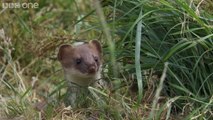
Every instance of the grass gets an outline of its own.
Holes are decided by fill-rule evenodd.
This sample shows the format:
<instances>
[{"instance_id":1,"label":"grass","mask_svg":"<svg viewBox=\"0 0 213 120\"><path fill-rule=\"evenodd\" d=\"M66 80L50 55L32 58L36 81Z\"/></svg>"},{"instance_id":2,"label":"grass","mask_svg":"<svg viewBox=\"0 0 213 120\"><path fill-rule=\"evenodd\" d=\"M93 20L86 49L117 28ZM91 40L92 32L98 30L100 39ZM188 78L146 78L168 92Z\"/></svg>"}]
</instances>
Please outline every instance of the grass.
<instances>
[{"instance_id":1,"label":"grass","mask_svg":"<svg viewBox=\"0 0 213 120\"><path fill-rule=\"evenodd\" d=\"M48 1L38 1L40 8L18 9L3 9L0 5L0 119L74 119L129 119L133 120L142 119L182 119L187 120L212 119L213 113L213 50L213 18L212 13L213 5L211 0L194 0L190 1L178 0L139 1L133 0L103 0L100 4L98 0L92 1L82 1L72 0L68 1L58 0L50 0ZM89 107L75 109L64 106L63 99L66 93L66 85L61 67L56 57L58 48L61 44L72 43L76 41L87 41L93 39L97 39L102 43L103 47L104 62L102 76L110 85L104 89L88 87L94 99L88 98L91 103ZM36 2L32 0L27 2Z\"/></svg>"}]
</instances>

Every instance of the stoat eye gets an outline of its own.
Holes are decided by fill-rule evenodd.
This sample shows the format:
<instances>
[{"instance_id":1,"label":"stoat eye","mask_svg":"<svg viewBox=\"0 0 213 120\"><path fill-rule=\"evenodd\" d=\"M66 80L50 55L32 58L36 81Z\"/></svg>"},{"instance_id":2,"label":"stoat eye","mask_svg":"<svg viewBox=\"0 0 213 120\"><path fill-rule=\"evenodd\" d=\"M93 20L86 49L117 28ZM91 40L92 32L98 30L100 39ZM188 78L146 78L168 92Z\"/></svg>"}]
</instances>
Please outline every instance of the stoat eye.
<instances>
[{"instance_id":1,"label":"stoat eye","mask_svg":"<svg viewBox=\"0 0 213 120\"><path fill-rule=\"evenodd\" d=\"M82 60L79 58L77 58L75 62L76 62L77 65L81 64Z\"/></svg>"},{"instance_id":2,"label":"stoat eye","mask_svg":"<svg viewBox=\"0 0 213 120\"><path fill-rule=\"evenodd\" d=\"M94 56L94 59L97 63L98 61L98 57L96 56Z\"/></svg>"}]
</instances>

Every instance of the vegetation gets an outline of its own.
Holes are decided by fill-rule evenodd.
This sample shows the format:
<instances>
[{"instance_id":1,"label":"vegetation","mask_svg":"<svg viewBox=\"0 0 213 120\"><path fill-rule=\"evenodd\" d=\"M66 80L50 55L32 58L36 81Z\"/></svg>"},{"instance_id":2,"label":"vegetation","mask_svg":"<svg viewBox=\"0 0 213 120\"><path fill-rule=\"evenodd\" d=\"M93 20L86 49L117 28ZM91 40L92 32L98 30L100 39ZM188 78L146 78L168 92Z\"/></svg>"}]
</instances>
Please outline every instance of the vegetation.
<instances>
[{"instance_id":1,"label":"vegetation","mask_svg":"<svg viewBox=\"0 0 213 120\"><path fill-rule=\"evenodd\" d=\"M51 119L55 120L62 119L129 119L133 120L142 119L187 119L197 120L204 119L212 119L213 113L213 13L213 4L211 0L103 0L100 4L98 0L89 1L75 0L39 0L39 8L22 8L4 9L1 5L0 18L0 119ZM56 57L58 48L61 44L72 43L78 41L87 41L93 39L97 39L102 43L104 52L103 79L110 83L107 88L100 89L88 87L95 99L89 107L74 109L64 106L63 98L66 90L66 85L61 67ZM35 3L35 0L29 0L28 3Z\"/></svg>"}]
</instances>

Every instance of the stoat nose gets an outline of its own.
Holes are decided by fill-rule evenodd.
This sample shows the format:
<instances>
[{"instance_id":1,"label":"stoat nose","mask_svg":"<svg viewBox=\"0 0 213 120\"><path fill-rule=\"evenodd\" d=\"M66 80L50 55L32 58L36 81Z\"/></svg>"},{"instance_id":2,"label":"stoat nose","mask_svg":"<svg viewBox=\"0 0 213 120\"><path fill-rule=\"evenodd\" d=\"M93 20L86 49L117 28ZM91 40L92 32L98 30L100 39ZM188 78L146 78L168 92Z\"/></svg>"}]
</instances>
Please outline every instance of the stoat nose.
<instances>
[{"instance_id":1,"label":"stoat nose","mask_svg":"<svg viewBox=\"0 0 213 120\"><path fill-rule=\"evenodd\" d=\"M96 67L93 65L88 68L88 73L92 74L96 72Z\"/></svg>"}]
</instances>

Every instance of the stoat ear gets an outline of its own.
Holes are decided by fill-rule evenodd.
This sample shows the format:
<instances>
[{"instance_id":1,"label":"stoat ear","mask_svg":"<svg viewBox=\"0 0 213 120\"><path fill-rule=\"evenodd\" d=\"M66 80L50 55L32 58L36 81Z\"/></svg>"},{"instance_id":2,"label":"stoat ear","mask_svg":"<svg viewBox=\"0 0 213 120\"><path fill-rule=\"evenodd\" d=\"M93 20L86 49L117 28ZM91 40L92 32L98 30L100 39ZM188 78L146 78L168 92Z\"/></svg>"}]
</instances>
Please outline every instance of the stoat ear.
<instances>
[{"instance_id":1,"label":"stoat ear","mask_svg":"<svg viewBox=\"0 0 213 120\"><path fill-rule=\"evenodd\" d=\"M97 51L101 54L102 52L102 48L100 42L97 40L92 40L88 43L91 45L95 47Z\"/></svg>"},{"instance_id":2,"label":"stoat ear","mask_svg":"<svg viewBox=\"0 0 213 120\"><path fill-rule=\"evenodd\" d=\"M70 53L71 55L72 49L73 49L71 45L66 45L68 44L64 45L61 45L59 49L58 56L57 56L59 61L62 61L67 55L68 57Z\"/></svg>"}]
</instances>

